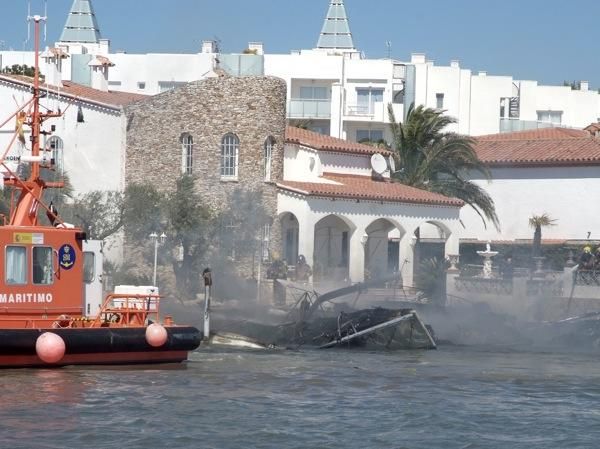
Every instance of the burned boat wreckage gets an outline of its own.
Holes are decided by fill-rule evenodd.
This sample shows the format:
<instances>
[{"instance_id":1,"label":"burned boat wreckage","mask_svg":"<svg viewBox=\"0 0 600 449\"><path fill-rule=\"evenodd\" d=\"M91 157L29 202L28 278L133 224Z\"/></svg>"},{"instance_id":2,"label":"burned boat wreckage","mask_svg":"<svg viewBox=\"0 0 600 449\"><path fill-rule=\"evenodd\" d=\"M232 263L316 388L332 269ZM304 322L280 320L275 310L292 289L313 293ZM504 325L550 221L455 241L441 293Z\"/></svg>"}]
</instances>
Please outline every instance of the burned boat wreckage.
<instances>
[{"instance_id":1,"label":"burned boat wreckage","mask_svg":"<svg viewBox=\"0 0 600 449\"><path fill-rule=\"evenodd\" d=\"M267 324L245 320L219 320L220 332L206 332L208 328L206 320L209 312L210 296L206 303L205 316L205 335L210 335L209 341L214 344L232 346L249 347L248 342L261 343L263 347L279 347L295 349L302 347L309 347L322 349L338 347L393 350L404 349L437 349L433 331L429 326L425 325L414 309L406 307L407 303L397 303L401 308L376 307L359 309L354 308L360 295L368 295L369 289L378 286L387 281L397 281L397 277L380 280L370 281L340 288L321 294L303 285L288 281L277 280L285 287L298 293L297 297L288 312L278 324ZM346 302L331 302L334 300L346 297L353 294L357 295L351 305Z\"/></svg>"}]
</instances>

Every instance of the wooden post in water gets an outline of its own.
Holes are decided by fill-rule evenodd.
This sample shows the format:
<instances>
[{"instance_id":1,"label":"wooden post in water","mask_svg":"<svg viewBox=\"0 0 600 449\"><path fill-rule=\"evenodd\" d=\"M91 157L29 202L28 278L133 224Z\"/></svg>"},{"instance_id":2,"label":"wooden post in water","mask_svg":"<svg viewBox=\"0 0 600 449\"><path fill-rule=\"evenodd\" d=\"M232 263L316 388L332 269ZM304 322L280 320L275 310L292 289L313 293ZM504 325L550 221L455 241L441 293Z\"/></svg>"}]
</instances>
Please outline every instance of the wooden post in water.
<instances>
[{"instance_id":1,"label":"wooden post in water","mask_svg":"<svg viewBox=\"0 0 600 449\"><path fill-rule=\"evenodd\" d=\"M205 294L204 317L204 323L203 327L204 339L207 340L210 338L210 306L211 296L212 278L212 274L210 268L206 268L203 272L203 276L205 288Z\"/></svg>"}]
</instances>

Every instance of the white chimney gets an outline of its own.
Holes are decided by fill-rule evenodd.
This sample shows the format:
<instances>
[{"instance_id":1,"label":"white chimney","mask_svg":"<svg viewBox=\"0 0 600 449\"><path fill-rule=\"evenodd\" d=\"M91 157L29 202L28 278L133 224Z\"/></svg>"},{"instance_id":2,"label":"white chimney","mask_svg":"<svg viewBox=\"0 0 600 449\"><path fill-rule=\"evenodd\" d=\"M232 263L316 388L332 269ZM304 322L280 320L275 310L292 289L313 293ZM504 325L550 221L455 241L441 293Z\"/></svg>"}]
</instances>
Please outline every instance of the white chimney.
<instances>
[{"instance_id":1,"label":"white chimney","mask_svg":"<svg viewBox=\"0 0 600 449\"><path fill-rule=\"evenodd\" d=\"M451 60L450 63L450 67L455 68L460 68L460 65L459 60Z\"/></svg>"},{"instance_id":2,"label":"white chimney","mask_svg":"<svg viewBox=\"0 0 600 449\"><path fill-rule=\"evenodd\" d=\"M587 81L582 81L584 80L580 81L580 90L583 91L588 91L589 89L589 82Z\"/></svg>"},{"instance_id":3,"label":"white chimney","mask_svg":"<svg viewBox=\"0 0 600 449\"><path fill-rule=\"evenodd\" d=\"M100 53L107 54L111 53L110 52L110 40L108 39L99 39L99 43Z\"/></svg>"},{"instance_id":4,"label":"white chimney","mask_svg":"<svg viewBox=\"0 0 600 449\"><path fill-rule=\"evenodd\" d=\"M45 62L44 67L41 71L45 76L45 83L53 86L62 87L62 60L68 57L67 53L60 48L47 48L41 55Z\"/></svg>"},{"instance_id":5,"label":"white chimney","mask_svg":"<svg viewBox=\"0 0 600 449\"><path fill-rule=\"evenodd\" d=\"M204 40L202 43L202 53L208 53L213 54L211 53L216 53L216 42L212 40Z\"/></svg>"},{"instance_id":6,"label":"white chimney","mask_svg":"<svg viewBox=\"0 0 600 449\"><path fill-rule=\"evenodd\" d=\"M91 70L91 88L106 92L108 91L108 71L110 67L115 65L107 58L99 55L92 58L92 59L88 64Z\"/></svg>"},{"instance_id":7,"label":"white chimney","mask_svg":"<svg viewBox=\"0 0 600 449\"><path fill-rule=\"evenodd\" d=\"M249 42L248 47L249 50L253 52L257 55L264 55L264 47L262 42Z\"/></svg>"},{"instance_id":8,"label":"white chimney","mask_svg":"<svg viewBox=\"0 0 600 449\"><path fill-rule=\"evenodd\" d=\"M416 64L422 64L426 63L426 55L423 53L412 53L411 56L411 63Z\"/></svg>"},{"instance_id":9,"label":"white chimney","mask_svg":"<svg viewBox=\"0 0 600 449\"><path fill-rule=\"evenodd\" d=\"M485 71L479 71L478 74L479 76L483 77L487 76L487 72Z\"/></svg>"}]
</instances>

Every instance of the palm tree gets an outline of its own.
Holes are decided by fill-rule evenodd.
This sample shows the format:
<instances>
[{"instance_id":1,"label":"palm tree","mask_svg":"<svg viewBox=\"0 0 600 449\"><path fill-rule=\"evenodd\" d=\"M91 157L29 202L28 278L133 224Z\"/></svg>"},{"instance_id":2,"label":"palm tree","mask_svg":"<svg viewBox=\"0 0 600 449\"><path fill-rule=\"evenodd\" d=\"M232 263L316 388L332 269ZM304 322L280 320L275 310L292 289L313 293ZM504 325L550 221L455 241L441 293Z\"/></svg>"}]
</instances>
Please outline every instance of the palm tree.
<instances>
[{"instance_id":1,"label":"palm tree","mask_svg":"<svg viewBox=\"0 0 600 449\"><path fill-rule=\"evenodd\" d=\"M390 103L388 110L393 141L392 148L399 170L392 176L404 184L449 196L461 199L475 210L486 226L486 218L499 230L500 227L493 200L486 191L465 177L471 172L480 173L489 181L490 177L489 170L478 158L473 148L474 140L470 137L444 130L450 125L456 123L456 119L443 114L443 111L422 106L410 107L404 123L397 122Z\"/></svg>"},{"instance_id":2,"label":"palm tree","mask_svg":"<svg viewBox=\"0 0 600 449\"><path fill-rule=\"evenodd\" d=\"M541 252L541 247L542 227L554 226L557 219L552 219L546 212L541 215L534 215L529 218L529 226L534 228L534 234L532 248L532 257L539 257Z\"/></svg>"}]
</instances>

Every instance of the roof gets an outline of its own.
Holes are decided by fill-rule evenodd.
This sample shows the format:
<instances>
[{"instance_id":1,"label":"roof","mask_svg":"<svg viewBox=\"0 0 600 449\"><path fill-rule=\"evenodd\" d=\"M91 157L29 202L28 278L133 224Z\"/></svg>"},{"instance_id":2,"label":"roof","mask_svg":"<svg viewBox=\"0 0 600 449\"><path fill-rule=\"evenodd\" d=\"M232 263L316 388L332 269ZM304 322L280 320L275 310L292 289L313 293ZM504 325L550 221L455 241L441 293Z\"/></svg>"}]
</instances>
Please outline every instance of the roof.
<instances>
[{"instance_id":1,"label":"roof","mask_svg":"<svg viewBox=\"0 0 600 449\"><path fill-rule=\"evenodd\" d=\"M355 49L343 0L331 0L327 15L324 22L320 36L316 48L323 49L355 50Z\"/></svg>"},{"instance_id":2,"label":"roof","mask_svg":"<svg viewBox=\"0 0 600 449\"><path fill-rule=\"evenodd\" d=\"M594 134L600 132L600 122L596 122L598 123L593 123L584 128L585 131Z\"/></svg>"},{"instance_id":3,"label":"roof","mask_svg":"<svg viewBox=\"0 0 600 449\"><path fill-rule=\"evenodd\" d=\"M42 89L47 89L62 96L69 97L113 108L123 106L130 103L148 97L145 95L132 93L112 91L103 91L69 81L63 81L63 87L59 87L51 85L41 84ZM32 78L23 75L1 74L0 81L26 86L32 86L33 82Z\"/></svg>"},{"instance_id":4,"label":"roof","mask_svg":"<svg viewBox=\"0 0 600 449\"><path fill-rule=\"evenodd\" d=\"M335 182L337 184L311 182L281 181L277 183L278 188L308 196L341 198L348 199L357 199L394 202L460 207L464 205L463 201L412 187L386 179L382 180L375 180L368 176L346 175L327 173L323 175L324 180Z\"/></svg>"},{"instance_id":5,"label":"roof","mask_svg":"<svg viewBox=\"0 0 600 449\"><path fill-rule=\"evenodd\" d=\"M69 57L69 54L65 52L62 48L58 47L54 47L52 48L47 48L40 56L43 58L56 58L65 59Z\"/></svg>"},{"instance_id":6,"label":"roof","mask_svg":"<svg viewBox=\"0 0 600 449\"><path fill-rule=\"evenodd\" d=\"M94 57L93 57L91 61L87 64L90 66L100 66L100 67L104 66L111 67L115 65L115 64L110 61L107 57L98 55Z\"/></svg>"},{"instance_id":7,"label":"roof","mask_svg":"<svg viewBox=\"0 0 600 449\"><path fill-rule=\"evenodd\" d=\"M368 145L349 141L325 135L311 131L291 126L287 126L286 131L286 142L305 146L317 150L343 153L371 155L377 153L388 155L392 154L389 150Z\"/></svg>"},{"instance_id":8,"label":"roof","mask_svg":"<svg viewBox=\"0 0 600 449\"><path fill-rule=\"evenodd\" d=\"M60 42L85 43L98 43L101 37L93 8L90 0L74 0L72 5L60 38Z\"/></svg>"},{"instance_id":9,"label":"roof","mask_svg":"<svg viewBox=\"0 0 600 449\"><path fill-rule=\"evenodd\" d=\"M577 165L600 165L600 140L591 136L588 131L562 128L548 128L536 130L476 137L475 150L480 160L489 166L554 166Z\"/></svg>"},{"instance_id":10,"label":"roof","mask_svg":"<svg viewBox=\"0 0 600 449\"><path fill-rule=\"evenodd\" d=\"M567 138L588 137L590 133L584 130L568 128L554 127L550 127L548 128L542 128L538 129L487 135L479 136L476 137L477 140L509 140L538 139L556 139Z\"/></svg>"}]
</instances>

